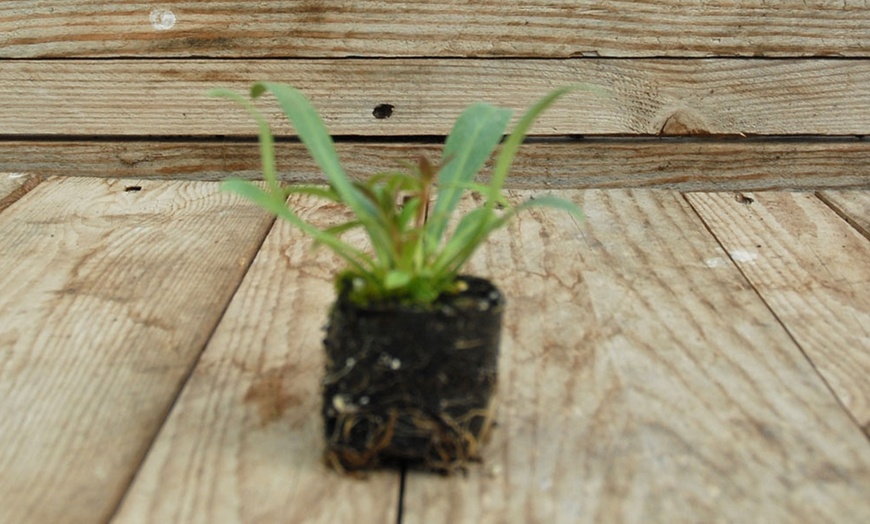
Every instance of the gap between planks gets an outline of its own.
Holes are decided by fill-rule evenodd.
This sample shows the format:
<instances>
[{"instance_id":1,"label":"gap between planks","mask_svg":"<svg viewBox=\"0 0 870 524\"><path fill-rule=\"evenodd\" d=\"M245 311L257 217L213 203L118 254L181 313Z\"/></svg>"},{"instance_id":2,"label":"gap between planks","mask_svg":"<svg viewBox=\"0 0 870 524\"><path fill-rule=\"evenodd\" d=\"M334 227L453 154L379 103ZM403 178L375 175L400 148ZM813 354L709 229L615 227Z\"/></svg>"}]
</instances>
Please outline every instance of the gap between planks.
<instances>
[{"instance_id":1,"label":"gap between planks","mask_svg":"<svg viewBox=\"0 0 870 524\"><path fill-rule=\"evenodd\" d=\"M568 189L622 187L655 187L689 191L843 188L870 188L870 178L862 173L870 172L870 142L855 139L707 140L677 139L614 139L594 138L569 141L532 141L522 145L507 183L512 188ZM43 176L68 176L71 170L85 176L163 179L220 180L230 176L261 180L259 149L256 142L220 141L16 141L0 142L0 169ZM337 143L337 150L348 172L359 178L393 168L421 154L433 160L441 156L442 145L409 141L405 143ZM291 183L325 183L323 176L301 144L280 142L276 145L280 178ZM488 176L489 166L481 174Z\"/></svg>"}]
</instances>

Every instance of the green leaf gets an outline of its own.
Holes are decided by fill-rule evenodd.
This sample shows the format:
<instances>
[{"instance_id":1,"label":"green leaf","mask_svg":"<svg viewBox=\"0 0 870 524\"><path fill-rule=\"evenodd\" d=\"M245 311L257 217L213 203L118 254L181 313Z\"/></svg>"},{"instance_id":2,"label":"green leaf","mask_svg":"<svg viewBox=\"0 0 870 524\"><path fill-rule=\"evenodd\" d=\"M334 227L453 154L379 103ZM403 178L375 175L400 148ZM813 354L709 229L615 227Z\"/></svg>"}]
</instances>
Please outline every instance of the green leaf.
<instances>
[{"instance_id":1,"label":"green leaf","mask_svg":"<svg viewBox=\"0 0 870 524\"><path fill-rule=\"evenodd\" d=\"M323 230L326 233L338 237L344 233L355 228L363 226L358 220L353 220L334 226L332 226Z\"/></svg>"},{"instance_id":2,"label":"green leaf","mask_svg":"<svg viewBox=\"0 0 870 524\"><path fill-rule=\"evenodd\" d=\"M568 93L580 90L584 90L603 95L603 90L597 87L583 84L563 87L552 91L540 99L523 115L515 128L505 141L496 160L490 185L489 200L494 203L501 194L502 188L509 172L515 156L527 133L539 116L543 112L560 98Z\"/></svg>"},{"instance_id":3,"label":"green leaf","mask_svg":"<svg viewBox=\"0 0 870 524\"><path fill-rule=\"evenodd\" d=\"M337 236L321 230L304 221L289 208L284 201L264 191L259 187L247 180L231 179L222 182L222 189L235 193L250 200L257 205L283 219L289 222L313 238L315 242L328 246L354 268L362 274L371 274L374 268L374 262L364 253L340 240Z\"/></svg>"},{"instance_id":4,"label":"green leaf","mask_svg":"<svg viewBox=\"0 0 870 524\"><path fill-rule=\"evenodd\" d=\"M550 195L543 195L531 198L516 206L509 209L509 214L513 215L523 210L535 207L547 207L567 212L579 219L583 219L583 213L579 206L568 200Z\"/></svg>"},{"instance_id":5,"label":"green leaf","mask_svg":"<svg viewBox=\"0 0 870 524\"><path fill-rule=\"evenodd\" d=\"M384 279L384 288L390 291L398 289L406 286L411 282L412 278L410 274L404 271L392 270L387 273Z\"/></svg>"},{"instance_id":6,"label":"green leaf","mask_svg":"<svg viewBox=\"0 0 870 524\"><path fill-rule=\"evenodd\" d=\"M459 201L462 191L462 185L471 182L476 174L482 167L503 136L513 111L483 103L477 103L466 109L456 121L445 143L441 169L438 176L438 197L427 224L427 241L432 249L437 248L447 224Z\"/></svg>"},{"instance_id":7,"label":"green leaf","mask_svg":"<svg viewBox=\"0 0 870 524\"><path fill-rule=\"evenodd\" d=\"M467 260L493 229L495 214L492 210L486 207L479 207L469 212L462 218L433 265L435 272L453 272L457 265L456 260Z\"/></svg>"},{"instance_id":8,"label":"green leaf","mask_svg":"<svg viewBox=\"0 0 870 524\"><path fill-rule=\"evenodd\" d=\"M327 177L331 185L362 222L370 237L373 247L381 259L390 259L390 241L387 230L381 222L377 207L356 187L341 165L334 147L334 143L317 111L300 91L286 84L262 82L255 84L251 90L251 98L257 98L266 91L270 92L276 99L314 160Z\"/></svg>"},{"instance_id":9,"label":"green leaf","mask_svg":"<svg viewBox=\"0 0 870 524\"><path fill-rule=\"evenodd\" d=\"M398 225L403 231L407 228L409 223L414 219L421 204L421 201L417 198L412 198L404 204L398 218Z\"/></svg>"},{"instance_id":10,"label":"green leaf","mask_svg":"<svg viewBox=\"0 0 870 524\"><path fill-rule=\"evenodd\" d=\"M234 91L222 88L214 89L208 91L207 95L231 100L243 106L255 120L258 126L259 132L259 143L261 155L261 162L264 178L272 195L277 195L282 192L277 177L277 171L275 162L274 143L273 136L269 125L263 116L252 103Z\"/></svg>"},{"instance_id":11,"label":"green leaf","mask_svg":"<svg viewBox=\"0 0 870 524\"><path fill-rule=\"evenodd\" d=\"M506 211L497 221L492 227L495 229L502 227L511 219L519 213L530 208L541 207L547 207L567 212L576 218L582 220L584 217L582 210L574 203L568 200L549 195L533 197L516 206L510 207Z\"/></svg>"}]
</instances>

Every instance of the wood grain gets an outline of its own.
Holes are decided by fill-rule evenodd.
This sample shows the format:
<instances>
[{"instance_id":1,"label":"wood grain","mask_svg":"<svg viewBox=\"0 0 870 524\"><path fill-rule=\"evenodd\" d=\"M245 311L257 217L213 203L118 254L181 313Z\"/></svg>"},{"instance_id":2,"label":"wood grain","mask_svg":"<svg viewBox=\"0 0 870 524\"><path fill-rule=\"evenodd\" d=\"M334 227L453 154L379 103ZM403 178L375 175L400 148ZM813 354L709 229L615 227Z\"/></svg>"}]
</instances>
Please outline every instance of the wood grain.
<instances>
[{"instance_id":1,"label":"wood grain","mask_svg":"<svg viewBox=\"0 0 870 524\"><path fill-rule=\"evenodd\" d=\"M706 0L649 2L580 0L527 0L522 2L441 0L393 2L333 0L305 0L261 3L191 0L157 4L63 0L44 2L21 0L0 3L0 57L202 57L489 56L571 57L576 56L682 56L705 57L713 55L766 56L868 56L870 16L862 0L792 2L788 0Z\"/></svg>"},{"instance_id":2,"label":"wood grain","mask_svg":"<svg viewBox=\"0 0 870 524\"><path fill-rule=\"evenodd\" d=\"M870 143L858 140L796 140L738 139L734 140L585 139L572 141L531 142L521 148L508 183L513 188L552 188L659 187L684 191L749 190L788 188L870 188ZM69 176L72 165L78 175L151 179L220 180L230 176L261 180L259 149L255 142L223 141L19 141L0 142L0 170L34 173L44 176ZM346 142L336 145L339 155L348 172L360 177L394 168L422 154L433 160L441 157L441 145L428 143L400 142L359 143ZM288 182L326 182L301 144L284 142L277 145L280 176Z\"/></svg>"},{"instance_id":3,"label":"wood grain","mask_svg":"<svg viewBox=\"0 0 870 524\"><path fill-rule=\"evenodd\" d=\"M739 195L719 194L689 194L689 200L728 252L731 260L737 264L843 403L861 425L870 428L870 328L870 242L810 193L748 193Z\"/></svg>"},{"instance_id":4,"label":"wood grain","mask_svg":"<svg viewBox=\"0 0 870 524\"><path fill-rule=\"evenodd\" d=\"M331 278L337 263L324 249L309 253L310 242L282 221L272 230L207 348L113 522L210 523L246 522L365 523L396 522L399 504L400 472L376 472L363 481L332 473L320 462L323 450L323 431L320 415L320 380L324 368L321 331L332 296ZM308 199L297 206L302 216L321 224L338 218L335 206L316 206Z\"/></svg>"},{"instance_id":5,"label":"wood grain","mask_svg":"<svg viewBox=\"0 0 870 524\"><path fill-rule=\"evenodd\" d=\"M32 175L20 172L3 172L3 168L0 166L0 211L4 210L37 185L42 181L42 177Z\"/></svg>"},{"instance_id":6,"label":"wood grain","mask_svg":"<svg viewBox=\"0 0 870 524\"><path fill-rule=\"evenodd\" d=\"M0 523L89 523L105 521L114 510L180 388L257 249L271 219L217 190L217 184L186 182L141 182L134 192L129 181L64 178L44 182L0 216L0 372Z\"/></svg>"},{"instance_id":7,"label":"wood grain","mask_svg":"<svg viewBox=\"0 0 870 524\"><path fill-rule=\"evenodd\" d=\"M822 191L818 195L823 201L831 207L843 218L854 227L860 231L866 238L870 239L870 192L866 191L851 191L841 190L839 191Z\"/></svg>"},{"instance_id":8,"label":"wood grain","mask_svg":"<svg viewBox=\"0 0 870 524\"><path fill-rule=\"evenodd\" d=\"M588 218L579 225L557 212L530 212L494 238L477 257L471 270L493 276L509 299L502 359L498 425L481 467L472 469L467 478L442 478L414 473L407 478L403 523L598 522L860 522L870 519L870 446L772 314L733 265L712 268L704 261L727 256L680 195L650 191L565 192L583 206Z\"/></svg>"},{"instance_id":9,"label":"wood grain","mask_svg":"<svg viewBox=\"0 0 870 524\"><path fill-rule=\"evenodd\" d=\"M543 116L532 132L539 135L594 134L659 135L864 135L870 132L870 60L466 60L396 59L392 60L90 60L0 61L0 129L5 137L41 135L214 136L251 136L257 131L248 114L228 101L206 98L206 89L223 86L245 91L256 79L292 82L314 101L332 134L376 136L446 135L462 109L480 99L522 111L546 92L560 86L584 81L604 88L609 95L574 94ZM273 100L263 100L263 107L280 135L293 134ZM375 119L374 107L387 103L395 106L391 118Z\"/></svg>"}]
</instances>

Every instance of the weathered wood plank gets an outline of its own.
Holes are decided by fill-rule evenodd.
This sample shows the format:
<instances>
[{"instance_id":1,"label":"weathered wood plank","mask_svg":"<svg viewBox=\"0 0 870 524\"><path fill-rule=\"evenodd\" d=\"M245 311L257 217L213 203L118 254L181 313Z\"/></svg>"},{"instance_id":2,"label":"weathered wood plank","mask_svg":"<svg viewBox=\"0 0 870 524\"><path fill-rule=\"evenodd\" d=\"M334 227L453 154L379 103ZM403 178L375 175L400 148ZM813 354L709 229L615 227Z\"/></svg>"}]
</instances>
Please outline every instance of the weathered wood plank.
<instances>
[{"instance_id":1,"label":"weathered wood plank","mask_svg":"<svg viewBox=\"0 0 870 524\"><path fill-rule=\"evenodd\" d=\"M271 219L217 190L217 184L189 182L141 182L139 190L127 190L131 182L71 178L46 181L0 216L0 439L0 522L48 522L89 523L105 521L114 510L194 362L201 351L266 232Z\"/></svg>"},{"instance_id":2,"label":"weathered wood plank","mask_svg":"<svg viewBox=\"0 0 870 524\"><path fill-rule=\"evenodd\" d=\"M870 325L870 242L810 193L758 193L734 194L689 194L688 199L728 252L732 261L737 264L857 421L870 431ZM723 264L727 261L712 258L711 265Z\"/></svg>"},{"instance_id":3,"label":"weathered wood plank","mask_svg":"<svg viewBox=\"0 0 870 524\"><path fill-rule=\"evenodd\" d=\"M549 188L660 187L684 191L747 190L786 188L870 188L870 142L858 140L779 140L739 139L733 140L586 139L575 141L529 143L522 148L508 183L512 188ZM37 173L42 176L69 176L71 171L88 176L204 180L218 180L231 176L261 180L259 149L255 142L100 141L90 142L0 141L0 170ZM394 168L422 154L433 160L441 156L441 145L408 142L359 143L339 142L337 148L347 171L359 177ZM278 143L277 150L281 178L290 182L326 182L302 145L297 143Z\"/></svg>"},{"instance_id":4,"label":"weathered wood plank","mask_svg":"<svg viewBox=\"0 0 870 524\"><path fill-rule=\"evenodd\" d=\"M32 175L20 172L6 172L0 165L0 211L2 211L12 204L42 181L42 177ZM4 154L0 151L0 158Z\"/></svg>"},{"instance_id":5,"label":"weathered wood plank","mask_svg":"<svg viewBox=\"0 0 870 524\"><path fill-rule=\"evenodd\" d=\"M848 222L862 233L866 238L870 239L870 191L849 191L842 190L838 191L821 191L818 196Z\"/></svg>"},{"instance_id":6,"label":"weathered wood plank","mask_svg":"<svg viewBox=\"0 0 870 524\"><path fill-rule=\"evenodd\" d=\"M472 468L467 478L441 478L413 473L407 478L403 523L585 522L729 522L864 521L870 518L870 445L754 291L732 265L712 268L704 261L727 257L680 195L648 191L591 191L573 194L589 218L579 225L556 212L532 212L495 237L475 261L473 269L494 276L509 298L502 362L498 424L481 468Z\"/></svg>"},{"instance_id":7,"label":"weathered wood plank","mask_svg":"<svg viewBox=\"0 0 870 524\"><path fill-rule=\"evenodd\" d=\"M598 56L684 56L705 57L713 55L766 56L868 56L870 17L863 0L793 2L788 0L708 0L651 2L575 0L529 0L521 2L444 0L425 2L392 2L333 0L306 0L240 4L226 1L182 1L150 5L79 0L56 0L49 3L20 0L0 3L0 57L133 56L166 57L209 56L213 57L434 56L523 56L546 57Z\"/></svg>"},{"instance_id":8,"label":"weathered wood plank","mask_svg":"<svg viewBox=\"0 0 870 524\"><path fill-rule=\"evenodd\" d=\"M700 134L825 135L870 135L870 60L455 60L405 59L401 60L95 60L0 61L0 129L4 135L179 135L183 136L252 135L256 129L247 113L225 100L210 100L203 94L210 88L223 85L244 91L255 80L271 79L292 82L314 101L334 135L446 135L462 108L481 99L520 110L555 87L584 81L598 85L610 92L606 97L578 93L560 101L558 108L545 114L532 133L544 135L589 134L696 135ZM293 133L274 103L267 100L262 103L280 135ZM383 103L394 106L390 118L376 118L374 109Z\"/></svg>"},{"instance_id":9,"label":"weathered wood plank","mask_svg":"<svg viewBox=\"0 0 870 524\"><path fill-rule=\"evenodd\" d=\"M285 223L278 223L267 238L136 479L114 522L211 523L235 522L376 523L396 522L399 503L400 473L379 472L362 481L332 473L320 462L323 450L323 431L320 416L320 380L324 366L321 344L323 325L332 296L331 276L337 262L324 249L309 254L310 243ZM299 206L302 217L321 223L337 219L336 206L315 206L308 199Z\"/></svg>"}]
</instances>

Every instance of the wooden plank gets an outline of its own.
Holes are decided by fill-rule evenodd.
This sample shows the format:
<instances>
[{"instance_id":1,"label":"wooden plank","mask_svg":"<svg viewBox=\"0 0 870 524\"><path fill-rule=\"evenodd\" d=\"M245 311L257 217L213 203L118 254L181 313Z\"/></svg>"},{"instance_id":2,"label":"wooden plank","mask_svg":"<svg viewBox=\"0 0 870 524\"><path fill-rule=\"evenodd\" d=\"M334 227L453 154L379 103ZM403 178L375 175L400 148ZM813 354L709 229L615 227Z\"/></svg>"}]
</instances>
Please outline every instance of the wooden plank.
<instances>
[{"instance_id":1,"label":"wooden plank","mask_svg":"<svg viewBox=\"0 0 870 524\"><path fill-rule=\"evenodd\" d=\"M225 100L207 99L205 90L221 85L245 91L254 80L272 79L292 82L313 100L333 134L377 136L446 135L461 110L480 99L522 111L542 95L558 86L587 81L609 91L606 97L575 93L560 102L558 108L545 114L532 132L539 135L598 134L661 135L750 134L773 135L870 135L870 60L461 60L403 59L397 60L88 60L0 61L0 129L4 135L107 135L250 136L257 131L247 113ZM293 133L273 101L262 102L279 135ZM394 106L390 118L376 118L374 109L383 103Z\"/></svg>"},{"instance_id":2,"label":"wooden plank","mask_svg":"<svg viewBox=\"0 0 870 524\"><path fill-rule=\"evenodd\" d=\"M52 523L104 522L113 512L188 373L207 340L271 223L268 217L218 190L216 184L189 182L141 182L137 191L129 181L69 178L46 181L0 216L0 414L0 522Z\"/></svg>"},{"instance_id":3,"label":"wooden plank","mask_svg":"<svg viewBox=\"0 0 870 524\"><path fill-rule=\"evenodd\" d=\"M870 192L866 191L849 191L842 190L838 191L821 191L818 196L836 212L849 223L863 234L866 238L870 239Z\"/></svg>"},{"instance_id":4,"label":"wooden plank","mask_svg":"<svg viewBox=\"0 0 870 524\"><path fill-rule=\"evenodd\" d=\"M235 522L376 523L396 522L399 503L400 473L386 471L374 473L364 482L331 472L321 462L323 447L320 384L324 364L321 346L322 331L333 289L331 278L337 262L325 249L309 254L310 242L284 222L277 224L265 242L136 479L114 523L134 522L225 523ZM298 207L302 216L319 224L338 218L335 205L318 206L305 199Z\"/></svg>"},{"instance_id":5,"label":"wooden plank","mask_svg":"<svg viewBox=\"0 0 870 524\"><path fill-rule=\"evenodd\" d=\"M689 194L689 200L728 252L732 261L737 264L859 424L870 430L870 340L870 242L810 193L758 193L734 194Z\"/></svg>"},{"instance_id":6,"label":"wooden plank","mask_svg":"<svg viewBox=\"0 0 870 524\"><path fill-rule=\"evenodd\" d=\"M521 149L508 184L515 188L549 188L658 187L687 191L710 190L751 190L785 188L870 188L870 143L856 139L812 140L737 139L733 140L631 139L595 139L531 142ZM261 180L259 149L255 142L223 141L111 141L0 141L0 170L24 171L45 176L69 176L71 171L89 176L173 179L218 180L231 176ZM442 148L437 143L407 142L338 142L337 149L347 170L358 177L393 168L422 154L432 159L440 158ZM280 176L288 182L326 182L301 144L284 142L277 145Z\"/></svg>"},{"instance_id":7,"label":"wooden plank","mask_svg":"<svg viewBox=\"0 0 870 524\"><path fill-rule=\"evenodd\" d=\"M588 522L863 522L870 519L870 445L757 295L733 266L709 267L705 260L727 257L683 199L672 192L610 190L566 193L583 206L588 218L579 225L561 213L536 211L525 215L483 249L470 269L493 276L509 297L500 373L500 403L493 440L484 452L485 464L467 476L447 479L412 472L406 482L403 523Z\"/></svg>"},{"instance_id":8,"label":"wooden plank","mask_svg":"<svg viewBox=\"0 0 870 524\"><path fill-rule=\"evenodd\" d=\"M0 3L0 58L89 56L208 57L485 56L571 57L576 56L693 56L730 55L749 56L868 56L870 17L863 1L711 0L645 2L577 0L528 0L521 2L440 0L425 2L393 2L334 0L306 0L240 4L227 1L181 1L150 5L79 0L54 0L50 4L19 0Z\"/></svg>"},{"instance_id":9,"label":"wooden plank","mask_svg":"<svg viewBox=\"0 0 870 524\"><path fill-rule=\"evenodd\" d=\"M19 172L3 172L3 168L0 166L0 211L4 210L37 185L42 181L41 177Z\"/></svg>"}]
</instances>

